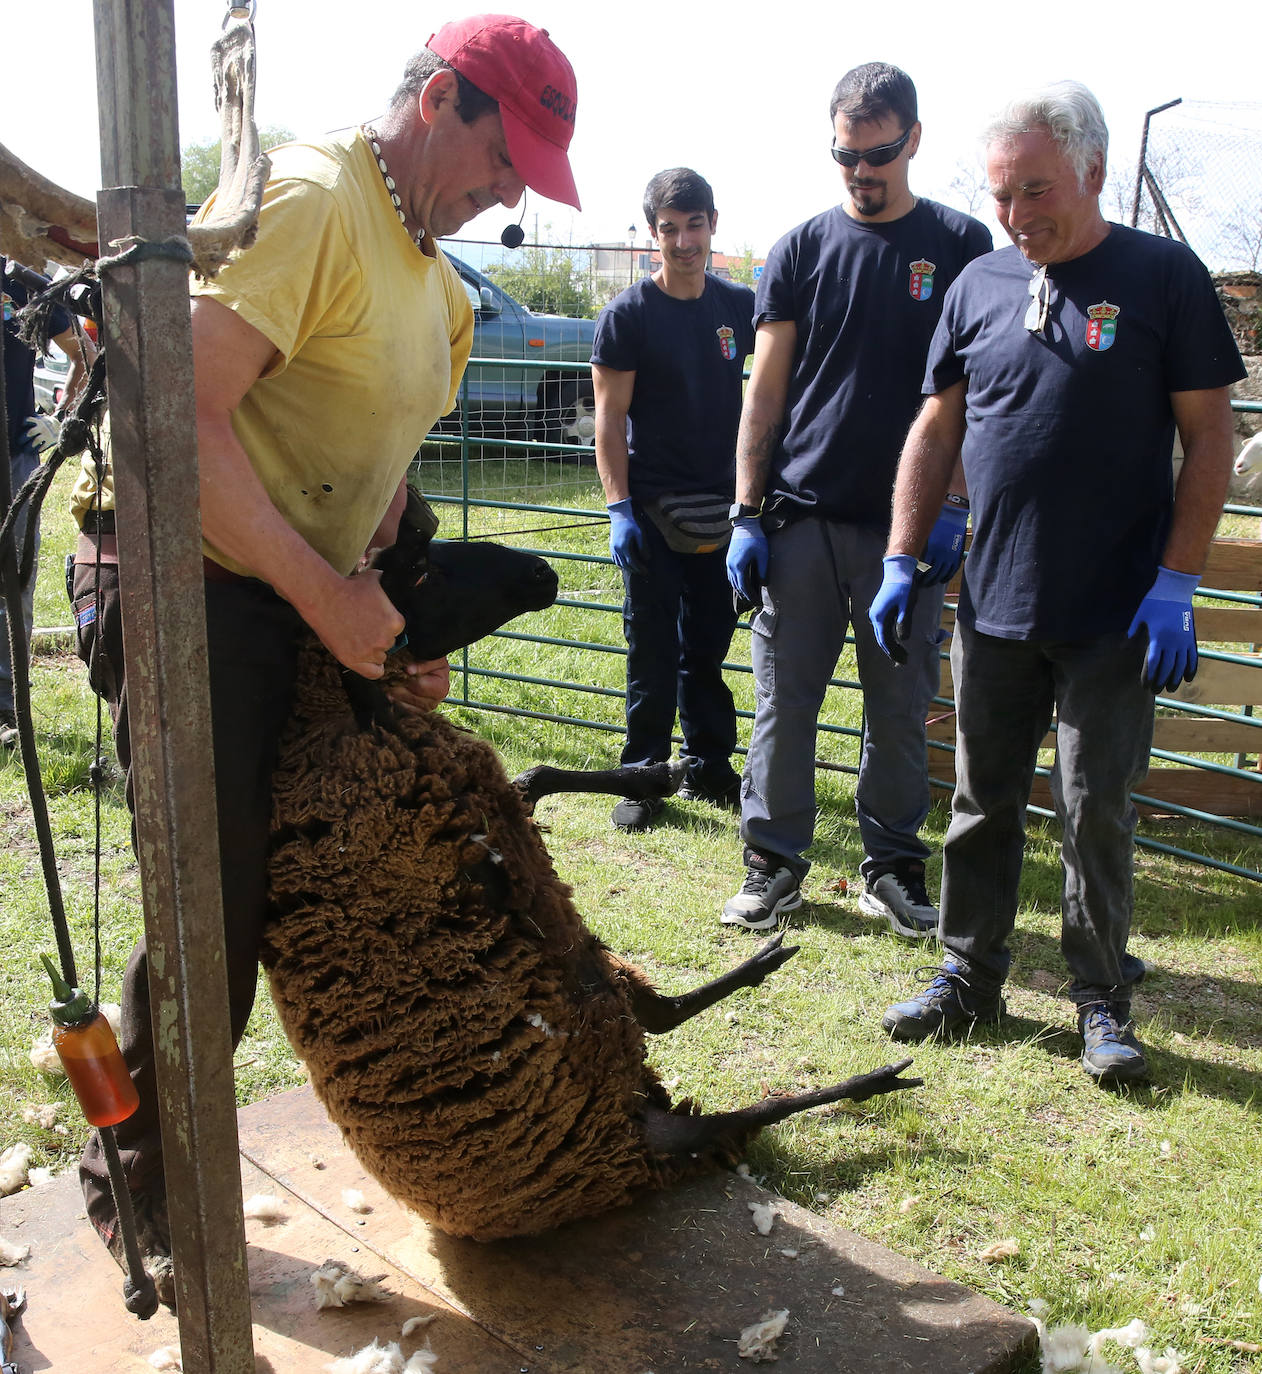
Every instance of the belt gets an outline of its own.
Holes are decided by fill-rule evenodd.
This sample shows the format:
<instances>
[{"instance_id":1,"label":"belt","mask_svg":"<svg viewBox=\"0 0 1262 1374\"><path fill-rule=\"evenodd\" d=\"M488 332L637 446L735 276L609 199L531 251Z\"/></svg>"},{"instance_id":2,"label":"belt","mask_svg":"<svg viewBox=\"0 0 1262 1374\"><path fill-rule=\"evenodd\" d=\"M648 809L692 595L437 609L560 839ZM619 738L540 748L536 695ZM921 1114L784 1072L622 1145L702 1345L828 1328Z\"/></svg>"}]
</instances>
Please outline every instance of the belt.
<instances>
[{"instance_id":1,"label":"belt","mask_svg":"<svg viewBox=\"0 0 1262 1374\"><path fill-rule=\"evenodd\" d=\"M115 565L119 562L116 534L110 533L97 534L86 532L81 533L75 551L74 560L77 565L94 565L99 560L102 564ZM258 579L237 574L204 556L203 561L203 576L206 581L227 584L242 584L259 583Z\"/></svg>"},{"instance_id":2,"label":"belt","mask_svg":"<svg viewBox=\"0 0 1262 1374\"><path fill-rule=\"evenodd\" d=\"M116 529L115 512L111 509L98 511L94 507L83 513L81 528L85 534L114 534Z\"/></svg>"}]
</instances>

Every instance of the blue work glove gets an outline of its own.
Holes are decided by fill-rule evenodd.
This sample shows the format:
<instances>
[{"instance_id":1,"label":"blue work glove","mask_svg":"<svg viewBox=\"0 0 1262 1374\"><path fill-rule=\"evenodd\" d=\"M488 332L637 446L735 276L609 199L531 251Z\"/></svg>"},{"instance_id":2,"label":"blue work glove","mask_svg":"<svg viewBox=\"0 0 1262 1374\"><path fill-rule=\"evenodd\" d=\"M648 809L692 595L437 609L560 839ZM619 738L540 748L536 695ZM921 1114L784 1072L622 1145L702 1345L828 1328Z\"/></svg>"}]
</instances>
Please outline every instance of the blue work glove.
<instances>
[{"instance_id":1,"label":"blue work glove","mask_svg":"<svg viewBox=\"0 0 1262 1374\"><path fill-rule=\"evenodd\" d=\"M610 524L610 553L615 564L622 570L638 573L646 572L646 551L643 532L634 514L631 498L625 498L608 505Z\"/></svg>"},{"instance_id":2,"label":"blue work glove","mask_svg":"<svg viewBox=\"0 0 1262 1374\"><path fill-rule=\"evenodd\" d=\"M732 534L726 555L726 568L728 580L738 598L754 606L761 604L761 590L766 578L769 560L769 547L759 516L741 517L733 523Z\"/></svg>"},{"instance_id":3,"label":"blue work glove","mask_svg":"<svg viewBox=\"0 0 1262 1374\"><path fill-rule=\"evenodd\" d=\"M878 643L887 656L896 664L906 664L908 656L903 644L910 632L910 620L917 594L917 561L912 555L894 555L883 558L884 575L882 583L869 608L868 616Z\"/></svg>"},{"instance_id":4,"label":"blue work glove","mask_svg":"<svg viewBox=\"0 0 1262 1374\"><path fill-rule=\"evenodd\" d=\"M930 533L921 561L930 565L921 574L922 585L930 585L949 582L958 570L963 558L969 510L967 502L961 503L947 500Z\"/></svg>"},{"instance_id":5,"label":"blue work glove","mask_svg":"<svg viewBox=\"0 0 1262 1374\"><path fill-rule=\"evenodd\" d=\"M1135 638L1142 627L1147 631L1148 645L1142 676L1144 683L1155 692L1171 691L1194 678L1198 667L1198 657L1192 599L1200 575L1175 571L1161 566L1152 586L1141 602L1128 630L1128 637Z\"/></svg>"}]
</instances>

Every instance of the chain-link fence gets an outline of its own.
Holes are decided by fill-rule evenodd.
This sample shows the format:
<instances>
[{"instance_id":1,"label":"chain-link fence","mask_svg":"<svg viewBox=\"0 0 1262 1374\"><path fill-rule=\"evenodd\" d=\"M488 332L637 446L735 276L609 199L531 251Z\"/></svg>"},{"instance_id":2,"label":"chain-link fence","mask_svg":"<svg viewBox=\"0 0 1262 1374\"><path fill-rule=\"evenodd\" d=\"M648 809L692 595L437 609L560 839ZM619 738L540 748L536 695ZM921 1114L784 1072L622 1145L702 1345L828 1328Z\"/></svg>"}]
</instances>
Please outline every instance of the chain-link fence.
<instances>
[{"instance_id":1,"label":"chain-link fence","mask_svg":"<svg viewBox=\"0 0 1262 1374\"><path fill-rule=\"evenodd\" d=\"M1146 140L1128 165L1119 161L1129 150L1116 148L1110 194L1113 203L1106 207L1110 216L1186 242L1213 271L1262 271L1262 103L1179 100L1153 108L1145 126Z\"/></svg>"}]
</instances>

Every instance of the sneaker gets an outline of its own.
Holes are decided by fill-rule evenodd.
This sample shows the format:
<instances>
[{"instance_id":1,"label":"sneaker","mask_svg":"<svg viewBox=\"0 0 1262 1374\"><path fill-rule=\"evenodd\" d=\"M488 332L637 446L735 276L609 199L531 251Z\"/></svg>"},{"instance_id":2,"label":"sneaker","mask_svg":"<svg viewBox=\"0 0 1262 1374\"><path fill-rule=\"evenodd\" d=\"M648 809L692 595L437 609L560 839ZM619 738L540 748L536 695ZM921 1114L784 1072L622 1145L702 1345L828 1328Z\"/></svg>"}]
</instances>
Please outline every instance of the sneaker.
<instances>
[{"instance_id":1,"label":"sneaker","mask_svg":"<svg viewBox=\"0 0 1262 1374\"><path fill-rule=\"evenodd\" d=\"M177 1305L171 1252L170 1229L165 1193L146 1193L132 1195L138 1245L145 1270L153 1280L159 1302L174 1310ZM108 1250L125 1274L129 1272L121 1227L116 1216L110 1231L100 1230Z\"/></svg>"},{"instance_id":2,"label":"sneaker","mask_svg":"<svg viewBox=\"0 0 1262 1374\"><path fill-rule=\"evenodd\" d=\"M954 964L948 963L936 970L929 968L917 972L934 972L935 976L926 988L907 1001L896 1004L887 1009L880 1023L893 1039L901 1041L921 1041L935 1035L949 1035L961 1029L970 1030L977 1021L997 1021L1006 1011L1006 1005L998 992L984 994L972 988L965 976Z\"/></svg>"},{"instance_id":3,"label":"sneaker","mask_svg":"<svg viewBox=\"0 0 1262 1374\"><path fill-rule=\"evenodd\" d=\"M680 799L705 802L721 810L739 813L741 780L740 776L733 773L730 777L718 785L704 785L690 777L686 778L677 794Z\"/></svg>"},{"instance_id":4,"label":"sneaker","mask_svg":"<svg viewBox=\"0 0 1262 1374\"><path fill-rule=\"evenodd\" d=\"M1149 1072L1142 1048L1133 1032L1128 1003L1093 1002L1078 1007L1078 1022L1084 1045L1081 1061L1085 1072L1103 1084L1123 1083L1145 1079Z\"/></svg>"},{"instance_id":5,"label":"sneaker","mask_svg":"<svg viewBox=\"0 0 1262 1374\"><path fill-rule=\"evenodd\" d=\"M758 931L772 929L777 925L781 914L798 908L803 904L799 879L788 866L773 866L774 861L747 854L747 872L740 891L725 904L721 916L721 923Z\"/></svg>"},{"instance_id":6,"label":"sneaker","mask_svg":"<svg viewBox=\"0 0 1262 1374\"><path fill-rule=\"evenodd\" d=\"M637 799L624 798L616 804L611 813L612 824L617 828L624 831L640 831L648 828L652 821L664 808L664 802L661 798Z\"/></svg>"},{"instance_id":7,"label":"sneaker","mask_svg":"<svg viewBox=\"0 0 1262 1374\"><path fill-rule=\"evenodd\" d=\"M0 710L0 748L7 749L15 749L19 741L19 735L14 711Z\"/></svg>"},{"instance_id":8,"label":"sneaker","mask_svg":"<svg viewBox=\"0 0 1262 1374\"><path fill-rule=\"evenodd\" d=\"M859 899L860 910L870 915L881 917L888 922L894 934L907 939L920 939L936 934L939 920L939 909L930 901L924 884L925 866L920 860L907 860L898 864L895 868L868 878Z\"/></svg>"}]
</instances>

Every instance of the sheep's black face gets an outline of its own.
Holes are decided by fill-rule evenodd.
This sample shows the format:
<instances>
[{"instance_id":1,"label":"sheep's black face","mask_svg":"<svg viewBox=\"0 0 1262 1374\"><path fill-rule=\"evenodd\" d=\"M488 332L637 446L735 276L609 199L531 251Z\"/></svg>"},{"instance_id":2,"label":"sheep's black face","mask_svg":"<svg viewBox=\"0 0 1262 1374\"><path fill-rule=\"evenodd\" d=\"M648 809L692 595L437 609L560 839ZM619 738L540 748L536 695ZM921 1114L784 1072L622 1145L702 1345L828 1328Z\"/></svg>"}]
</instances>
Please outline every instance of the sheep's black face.
<instances>
[{"instance_id":1,"label":"sheep's black face","mask_svg":"<svg viewBox=\"0 0 1262 1374\"><path fill-rule=\"evenodd\" d=\"M522 613L549 607L557 596L558 580L553 568L537 556L492 543L428 541L420 533L402 525L399 542L379 557L383 589L405 617L408 649L419 660L439 658L479 640Z\"/></svg>"}]
</instances>

